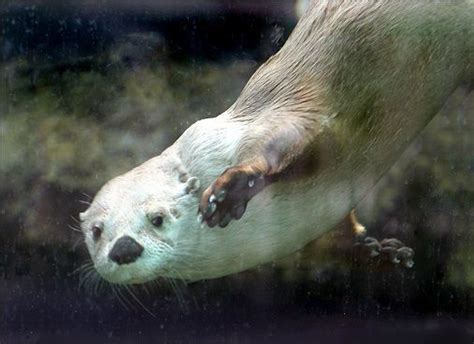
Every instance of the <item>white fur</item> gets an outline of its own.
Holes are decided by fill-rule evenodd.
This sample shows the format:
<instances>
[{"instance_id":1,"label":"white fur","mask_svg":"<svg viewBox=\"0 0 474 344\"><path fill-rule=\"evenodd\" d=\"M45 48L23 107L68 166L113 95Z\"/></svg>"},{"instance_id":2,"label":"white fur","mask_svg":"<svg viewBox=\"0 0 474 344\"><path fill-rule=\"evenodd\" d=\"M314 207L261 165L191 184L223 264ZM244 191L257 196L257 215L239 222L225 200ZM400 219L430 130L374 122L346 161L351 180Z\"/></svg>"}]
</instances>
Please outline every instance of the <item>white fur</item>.
<instances>
[{"instance_id":1,"label":"white fur","mask_svg":"<svg viewBox=\"0 0 474 344\"><path fill-rule=\"evenodd\" d=\"M116 283L139 283L163 276L194 280L218 277L238 272L292 253L330 229L348 213L395 161L434 115L461 80L472 82L473 72L466 54L472 51L473 26L473 8L457 4L433 5L428 1L406 2L391 1L373 2L341 2L326 1L311 6L281 51L255 73L235 104L222 115L195 123L166 151L129 172L112 180L103 187L88 210L80 216L87 245L97 271L108 281ZM237 165L247 152L270 137L283 141L302 136L311 139L317 136L326 138L330 136L329 153L320 155L327 159L310 178L275 183L269 186L251 200L243 217L224 228L201 227L197 220L197 210L201 194L226 168ZM142 255L132 264L116 265L108 256L115 242L124 235L130 236L144 247ZM149 218L156 213L163 214L164 222L162 228L154 228ZM97 222L104 226L100 240L93 241L91 229ZM360 55L374 46L380 50L367 52L371 58L380 58L375 66ZM431 19L435 12L443 23L433 31L419 25L438 25ZM401 32L397 39L386 39Z\"/></svg>"},{"instance_id":2,"label":"white fur","mask_svg":"<svg viewBox=\"0 0 474 344\"><path fill-rule=\"evenodd\" d=\"M86 241L97 271L106 279L115 283L139 283L165 276L193 280L213 278L237 272L294 252L335 225L352 207L355 194L363 194L369 186L360 184L358 189L349 182L340 180L339 176L324 175L304 182L278 183L267 188L250 201L247 210L242 219L232 222L225 228L202 228L197 219L197 210L200 194L184 194L185 183L179 182L177 173L171 173L173 164L178 164L193 176L197 176L205 189L226 167L231 166L237 148L236 143L243 130L224 114L216 118L199 121L188 129L179 140L164 153L129 172L111 181L99 192L90 208L82 215L84 232L96 221L104 221L104 234L96 244L88 233ZM113 245L123 235L131 236L145 248L141 257L132 264L118 265L111 261L107 256ZM167 213L163 229L155 229L146 216L161 209ZM170 212L171 207L176 207L180 217L174 218Z\"/></svg>"}]
</instances>

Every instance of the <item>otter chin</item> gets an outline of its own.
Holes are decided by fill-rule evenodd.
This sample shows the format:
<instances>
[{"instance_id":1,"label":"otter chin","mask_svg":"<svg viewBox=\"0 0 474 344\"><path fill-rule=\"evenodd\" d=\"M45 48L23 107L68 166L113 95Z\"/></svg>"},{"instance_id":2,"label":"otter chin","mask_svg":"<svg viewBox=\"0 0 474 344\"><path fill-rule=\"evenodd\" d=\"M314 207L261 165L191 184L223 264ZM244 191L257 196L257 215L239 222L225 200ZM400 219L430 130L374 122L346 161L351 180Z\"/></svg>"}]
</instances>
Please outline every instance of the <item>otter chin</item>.
<instances>
[{"instance_id":1,"label":"otter chin","mask_svg":"<svg viewBox=\"0 0 474 344\"><path fill-rule=\"evenodd\" d=\"M234 104L219 116L198 121L186 130L178 140L161 154L105 184L86 211L80 214L86 244L97 272L109 282L122 284L143 283L160 277L177 278L189 281L214 278L238 272L293 253L332 228L348 214L397 160L413 140L441 108L450 95L460 87L474 84L474 71L471 64L474 48L474 7L470 2L392 1L314 1L300 20L283 48L256 71Z\"/></svg>"}]
</instances>

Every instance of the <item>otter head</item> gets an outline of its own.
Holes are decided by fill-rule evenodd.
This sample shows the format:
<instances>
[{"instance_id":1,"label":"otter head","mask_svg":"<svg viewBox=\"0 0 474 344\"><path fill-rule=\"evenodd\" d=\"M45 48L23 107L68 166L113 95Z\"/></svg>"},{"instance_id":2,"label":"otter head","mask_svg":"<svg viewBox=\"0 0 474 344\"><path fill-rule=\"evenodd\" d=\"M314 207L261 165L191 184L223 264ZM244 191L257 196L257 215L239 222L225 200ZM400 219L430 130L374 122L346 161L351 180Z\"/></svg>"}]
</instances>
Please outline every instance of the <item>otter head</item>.
<instances>
[{"instance_id":1,"label":"otter head","mask_svg":"<svg viewBox=\"0 0 474 344\"><path fill-rule=\"evenodd\" d=\"M197 193L200 183L198 179L189 175L176 158L169 154L164 154L146 162L125 174L115 178L102 187L87 210L80 214L81 226L87 247L97 272L109 282L126 284L146 282L160 276L173 277L176 272L176 262L180 262L176 254L175 245L191 225L196 226Z\"/></svg>"}]
</instances>

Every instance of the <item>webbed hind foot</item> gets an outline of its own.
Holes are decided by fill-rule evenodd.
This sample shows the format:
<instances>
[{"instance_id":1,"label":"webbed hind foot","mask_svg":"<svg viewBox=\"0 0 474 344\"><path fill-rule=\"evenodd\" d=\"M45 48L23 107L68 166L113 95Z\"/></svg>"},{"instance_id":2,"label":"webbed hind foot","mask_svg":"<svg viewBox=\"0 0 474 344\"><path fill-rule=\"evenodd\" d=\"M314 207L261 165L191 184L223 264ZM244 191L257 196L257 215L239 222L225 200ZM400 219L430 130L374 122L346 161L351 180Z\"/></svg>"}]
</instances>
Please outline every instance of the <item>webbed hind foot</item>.
<instances>
[{"instance_id":1,"label":"webbed hind foot","mask_svg":"<svg viewBox=\"0 0 474 344\"><path fill-rule=\"evenodd\" d=\"M379 241L375 238L367 236L361 239L358 239L354 245L354 255L357 260L367 262L370 260L376 261L383 263L399 264L404 267L409 268L413 267L414 263L413 256L414 258L414 249L404 245L400 240L393 238L389 238Z\"/></svg>"},{"instance_id":2,"label":"webbed hind foot","mask_svg":"<svg viewBox=\"0 0 474 344\"><path fill-rule=\"evenodd\" d=\"M365 262L373 262L377 264L381 264L388 263L396 265L400 264L402 267L411 268L414 264L414 250L406 245L400 240L393 238L387 238L380 241L367 235L365 227L357 221L354 210L352 210L349 217L353 233L355 237L355 243L353 249L354 253L353 255L356 261Z\"/></svg>"}]
</instances>

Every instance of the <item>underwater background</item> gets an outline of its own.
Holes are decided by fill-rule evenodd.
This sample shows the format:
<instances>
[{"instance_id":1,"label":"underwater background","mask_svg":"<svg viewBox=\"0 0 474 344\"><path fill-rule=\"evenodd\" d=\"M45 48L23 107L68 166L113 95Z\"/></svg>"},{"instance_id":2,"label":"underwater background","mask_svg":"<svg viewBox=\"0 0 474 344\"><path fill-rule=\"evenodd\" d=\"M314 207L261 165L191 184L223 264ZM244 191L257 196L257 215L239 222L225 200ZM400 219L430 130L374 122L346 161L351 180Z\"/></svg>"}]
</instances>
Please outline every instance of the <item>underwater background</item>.
<instances>
[{"instance_id":1,"label":"underwater background","mask_svg":"<svg viewBox=\"0 0 474 344\"><path fill-rule=\"evenodd\" d=\"M284 43L297 21L295 1L182 1L81 1L1 1L0 6L0 343L70 343L225 342L278 342L297 341L367 343L381 342L470 343L474 341L474 99L472 91L461 109L446 105L357 209L360 220L374 237L397 237L415 249L415 266L411 269L398 268L387 271L372 271L322 255L317 242L285 259L225 278L188 284L177 281L164 281L112 292L110 287L86 284L80 268L90 261L80 232L76 232L78 213L86 209L94 194L110 178L123 173L164 150L195 120L220 114L232 104L253 72ZM453 97L464 96L462 90Z\"/></svg>"}]
</instances>

